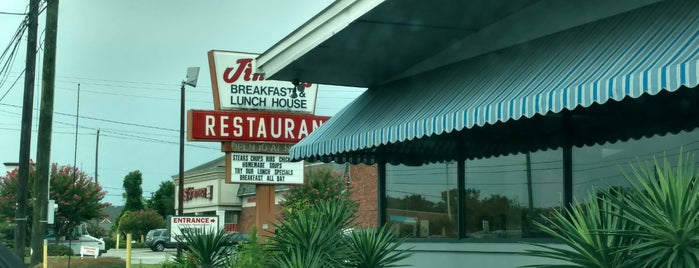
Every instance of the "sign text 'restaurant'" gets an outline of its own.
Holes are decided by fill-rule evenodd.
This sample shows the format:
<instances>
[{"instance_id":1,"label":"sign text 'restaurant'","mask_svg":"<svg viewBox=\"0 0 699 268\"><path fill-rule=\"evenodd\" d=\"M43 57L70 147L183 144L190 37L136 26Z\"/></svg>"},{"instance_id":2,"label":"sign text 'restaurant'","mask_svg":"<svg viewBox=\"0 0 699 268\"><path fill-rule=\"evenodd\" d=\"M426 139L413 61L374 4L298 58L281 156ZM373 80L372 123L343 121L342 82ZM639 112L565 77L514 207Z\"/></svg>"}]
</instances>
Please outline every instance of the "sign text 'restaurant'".
<instances>
[{"instance_id":1,"label":"sign text 'restaurant'","mask_svg":"<svg viewBox=\"0 0 699 268\"><path fill-rule=\"evenodd\" d=\"M214 111L190 110L188 113L188 140L231 141L259 141L285 143L296 143L308 135L327 121L329 117L321 116L294 114L264 113L258 112L226 111Z\"/></svg>"}]
</instances>

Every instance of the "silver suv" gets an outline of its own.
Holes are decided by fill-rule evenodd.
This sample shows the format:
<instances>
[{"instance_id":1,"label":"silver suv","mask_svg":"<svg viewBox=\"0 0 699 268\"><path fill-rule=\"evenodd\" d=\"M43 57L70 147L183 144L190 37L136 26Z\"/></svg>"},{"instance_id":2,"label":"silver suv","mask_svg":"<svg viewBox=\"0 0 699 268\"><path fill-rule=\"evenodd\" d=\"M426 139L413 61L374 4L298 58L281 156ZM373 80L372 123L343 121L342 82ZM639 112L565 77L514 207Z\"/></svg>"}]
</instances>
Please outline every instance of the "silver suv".
<instances>
[{"instance_id":1,"label":"silver suv","mask_svg":"<svg viewBox=\"0 0 699 268\"><path fill-rule=\"evenodd\" d=\"M165 229L154 229L149 231L146 235L145 241L145 245L154 251L162 251L166 248L177 248L177 242L170 242L169 232Z\"/></svg>"}]
</instances>

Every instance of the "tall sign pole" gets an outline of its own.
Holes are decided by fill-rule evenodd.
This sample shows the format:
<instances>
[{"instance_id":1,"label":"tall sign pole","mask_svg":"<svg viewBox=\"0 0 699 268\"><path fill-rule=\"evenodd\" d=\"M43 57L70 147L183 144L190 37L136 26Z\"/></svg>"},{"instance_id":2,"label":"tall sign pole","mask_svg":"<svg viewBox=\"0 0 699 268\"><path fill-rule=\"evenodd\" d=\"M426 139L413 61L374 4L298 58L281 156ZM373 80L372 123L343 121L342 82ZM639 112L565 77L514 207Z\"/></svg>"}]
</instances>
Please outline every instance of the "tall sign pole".
<instances>
[{"instance_id":1,"label":"tall sign pole","mask_svg":"<svg viewBox=\"0 0 699 268\"><path fill-rule=\"evenodd\" d=\"M183 216L184 184L184 147L185 115L185 84L196 88L197 81L198 79L199 67L189 67L187 71L187 76L185 80L181 82L181 94L180 117L180 126L179 149L179 158L178 193L178 216ZM182 252L182 246L178 244L177 251L177 256L181 256Z\"/></svg>"},{"instance_id":2,"label":"tall sign pole","mask_svg":"<svg viewBox=\"0 0 699 268\"><path fill-rule=\"evenodd\" d=\"M28 193L31 138L31 129L33 108L34 82L36 59L37 36L38 14L39 0L31 0L29 4L30 6L29 13L27 17L28 31L28 40L26 50L26 62L24 82L24 89L20 144L17 203L15 235L15 252L20 257L24 257L24 246L27 224L27 199Z\"/></svg>"}]
</instances>

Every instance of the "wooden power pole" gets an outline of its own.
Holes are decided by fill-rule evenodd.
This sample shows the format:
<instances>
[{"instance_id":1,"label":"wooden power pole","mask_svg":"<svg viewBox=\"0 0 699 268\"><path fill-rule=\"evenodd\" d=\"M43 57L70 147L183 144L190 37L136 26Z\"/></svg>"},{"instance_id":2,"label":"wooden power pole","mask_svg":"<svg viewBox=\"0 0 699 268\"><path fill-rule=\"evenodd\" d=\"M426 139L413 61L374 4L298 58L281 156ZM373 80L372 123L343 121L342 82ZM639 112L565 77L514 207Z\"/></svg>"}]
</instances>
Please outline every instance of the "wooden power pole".
<instances>
[{"instance_id":1,"label":"wooden power pole","mask_svg":"<svg viewBox=\"0 0 699 268\"><path fill-rule=\"evenodd\" d=\"M95 156L95 170L94 174L95 184L99 184L98 181L98 158L99 148L99 144L100 128L99 130L98 128L96 137Z\"/></svg>"},{"instance_id":2,"label":"wooden power pole","mask_svg":"<svg viewBox=\"0 0 699 268\"><path fill-rule=\"evenodd\" d=\"M52 126L53 117L55 74L57 29L59 0L47 0L44 54L41 101L40 108L40 114L38 134L37 155L35 187L35 194L36 200L34 208L34 215L32 229L31 247L36 254L32 255L30 264L35 265L41 261L44 235L47 222L48 191Z\"/></svg>"},{"instance_id":3,"label":"wooden power pole","mask_svg":"<svg viewBox=\"0 0 699 268\"><path fill-rule=\"evenodd\" d=\"M26 22L28 27L28 39L26 49L26 59L24 83L24 88L20 143L17 197L17 202L15 236L15 252L20 258L24 258L27 223L27 212L29 179L31 139L31 129L33 108L34 90L34 82L36 59L38 12L39 4L39 0L30 0L30 7Z\"/></svg>"}]
</instances>

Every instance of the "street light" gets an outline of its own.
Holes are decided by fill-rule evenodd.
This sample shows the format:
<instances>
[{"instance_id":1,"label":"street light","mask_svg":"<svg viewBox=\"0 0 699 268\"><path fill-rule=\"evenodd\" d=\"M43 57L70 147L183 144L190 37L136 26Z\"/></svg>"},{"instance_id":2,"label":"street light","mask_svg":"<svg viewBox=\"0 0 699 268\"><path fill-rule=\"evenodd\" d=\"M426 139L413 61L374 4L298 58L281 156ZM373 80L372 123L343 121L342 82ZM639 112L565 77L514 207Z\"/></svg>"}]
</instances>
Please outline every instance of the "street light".
<instances>
[{"instance_id":1,"label":"street light","mask_svg":"<svg viewBox=\"0 0 699 268\"><path fill-rule=\"evenodd\" d=\"M180 130L179 153L179 172L178 195L178 215L182 216L183 212L184 178L184 126L185 94L185 84L195 88L198 79L199 67L189 67L187 70L187 75L185 80L181 84L181 96L180 119Z\"/></svg>"}]
</instances>

